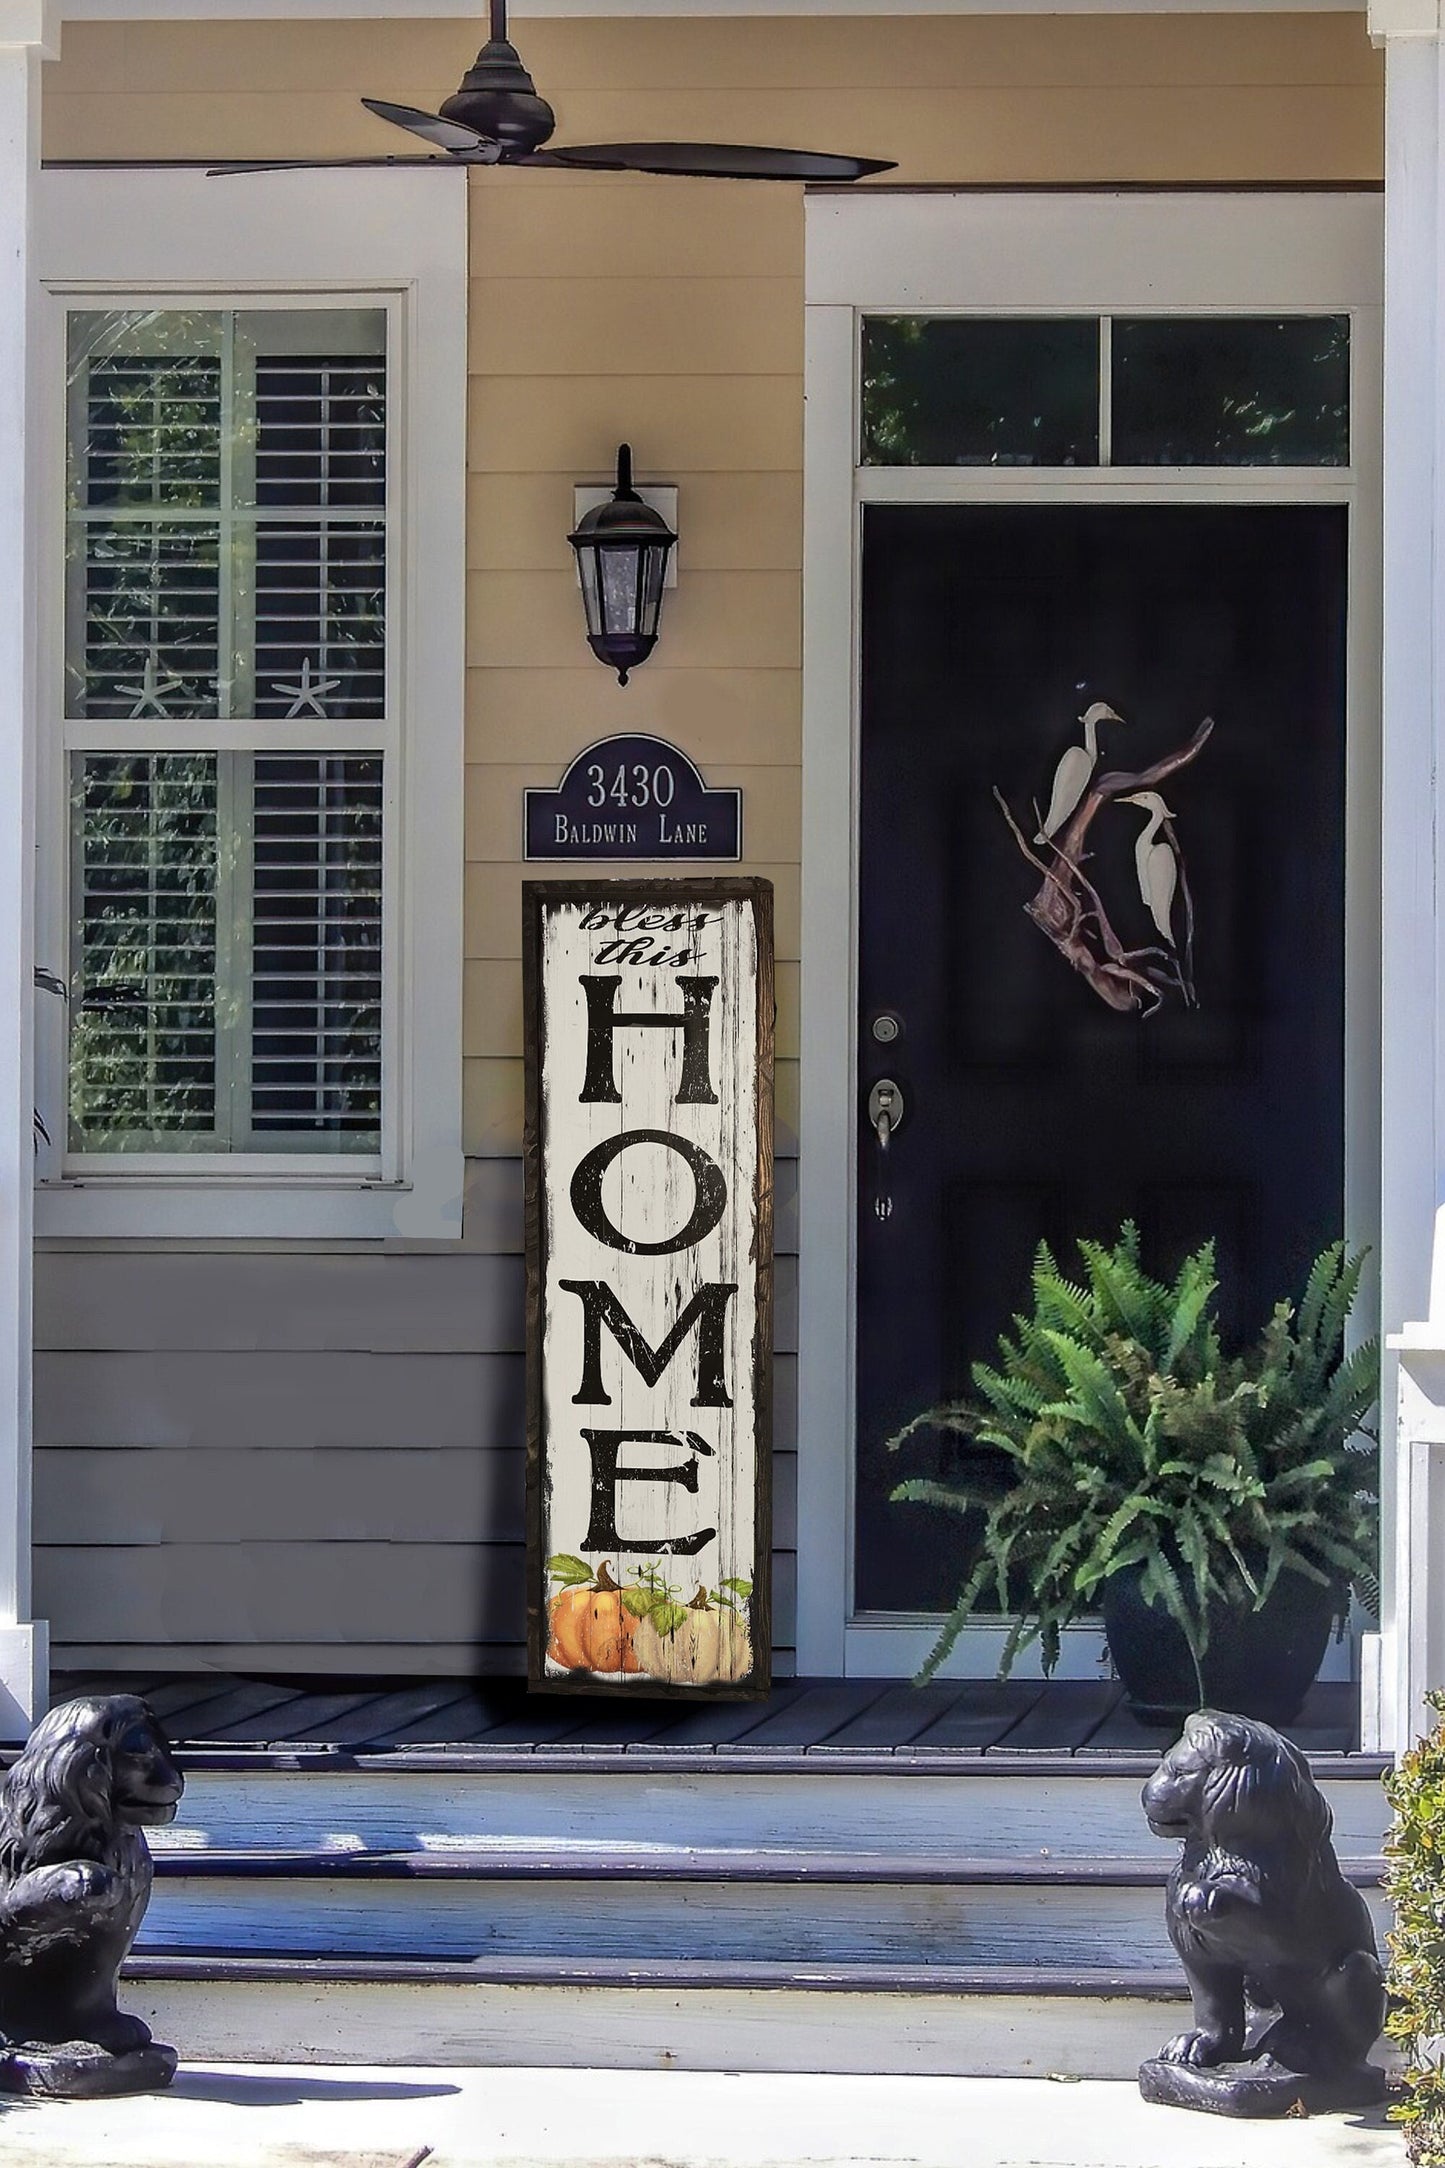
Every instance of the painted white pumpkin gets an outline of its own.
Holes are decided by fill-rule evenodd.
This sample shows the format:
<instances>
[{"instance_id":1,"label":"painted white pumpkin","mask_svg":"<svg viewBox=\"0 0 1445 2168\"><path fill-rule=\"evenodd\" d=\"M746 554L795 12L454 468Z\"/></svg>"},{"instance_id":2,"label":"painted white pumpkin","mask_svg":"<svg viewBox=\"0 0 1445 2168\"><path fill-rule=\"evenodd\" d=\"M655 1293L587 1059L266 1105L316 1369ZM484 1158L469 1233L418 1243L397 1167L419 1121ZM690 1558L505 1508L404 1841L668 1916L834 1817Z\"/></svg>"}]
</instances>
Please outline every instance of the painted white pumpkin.
<instances>
[{"instance_id":1,"label":"painted white pumpkin","mask_svg":"<svg viewBox=\"0 0 1445 2168\"><path fill-rule=\"evenodd\" d=\"M639 1619L633 1639L633 1653L641 1671L669 1684L701 1686L739 1682L751 1672L753 1660L748 1620L744 1614L724 1608L688 1609L672 1633L660 1633L651 1617Z\"/></svg>"}]
</instances>

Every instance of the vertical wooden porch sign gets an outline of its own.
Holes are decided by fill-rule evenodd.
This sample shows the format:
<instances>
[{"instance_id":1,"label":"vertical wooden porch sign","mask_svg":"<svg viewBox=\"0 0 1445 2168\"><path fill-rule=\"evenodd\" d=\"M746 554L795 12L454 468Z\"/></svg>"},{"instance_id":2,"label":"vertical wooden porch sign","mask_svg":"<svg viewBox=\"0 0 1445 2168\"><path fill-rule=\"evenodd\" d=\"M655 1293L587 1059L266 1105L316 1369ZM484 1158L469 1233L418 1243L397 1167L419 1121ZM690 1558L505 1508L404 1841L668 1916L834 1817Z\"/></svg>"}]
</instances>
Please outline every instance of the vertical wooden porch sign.
<instances>
[{"instance_id":1,"label":"vertical wooden porch sign","mask_svg":"<svg viewBox=\"0 0 1445 2168\"><path fill-rule=\"evenodd\" d=\"M773 969L771 884L751 879L525 883L524 967L527 1085L529 1682L553 1690L744 1697L766 1693L770 1677Z\"/></svg>"}]
</instances>

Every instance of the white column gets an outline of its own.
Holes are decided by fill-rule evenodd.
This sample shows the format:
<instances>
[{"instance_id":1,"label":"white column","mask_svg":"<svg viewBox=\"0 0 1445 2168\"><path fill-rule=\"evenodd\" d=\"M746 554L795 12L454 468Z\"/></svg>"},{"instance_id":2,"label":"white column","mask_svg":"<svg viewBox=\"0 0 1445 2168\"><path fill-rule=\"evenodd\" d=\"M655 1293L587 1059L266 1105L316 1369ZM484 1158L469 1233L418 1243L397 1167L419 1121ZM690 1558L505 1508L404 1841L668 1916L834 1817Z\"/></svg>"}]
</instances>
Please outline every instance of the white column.
<instances>
[{"instance_id":1,"label":"white column","mask_svg":"<svg viewBox=\"0 0 1445 2168\"><path fill-rule=\"evenodd\" d=\"M40 133L40 70L49 45L49 0L0 0L0 1019L0 1345L0 1739L19 1739L45 1705L48 1681L46 1630L31 1618L31 1493L32 1265L34 1180L33 987L35 620L33 365L33 213Z\"/></svg>"},{"instance_id":2,"label":"white column","mask_svg":"<svg viewBox=\"0 0 1445 2168\"><path fill-rule=\"evenodd\" d=\"M1381 1274L1386 1357L1382 1402L1384 1529L1382 1638L1376 1735L1366 1708L1366 1745L1405 1746L1426 1722L1426 1689L1445 1684L1445 943L1445 508L1445 59L1438 0L1373 0L1369 27L1386 52L1386 191L1384 515L1382 1187Z\"/></svg>"}]
</instances>

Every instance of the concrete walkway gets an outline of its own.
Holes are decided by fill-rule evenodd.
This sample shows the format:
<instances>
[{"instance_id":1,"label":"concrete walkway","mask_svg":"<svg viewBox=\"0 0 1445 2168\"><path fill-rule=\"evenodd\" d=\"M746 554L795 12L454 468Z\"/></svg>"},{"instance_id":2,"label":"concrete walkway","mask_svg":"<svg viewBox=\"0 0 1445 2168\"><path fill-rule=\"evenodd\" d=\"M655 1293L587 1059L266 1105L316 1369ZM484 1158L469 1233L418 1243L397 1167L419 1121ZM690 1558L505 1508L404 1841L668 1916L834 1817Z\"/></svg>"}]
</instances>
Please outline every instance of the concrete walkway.
<instances>
[{"instance_id":1,"label":"concrete walkway","mask_svg":"<svg viewBox=\"0 0 1445 2168\"><path fill-rule=\"evenodd\" d=\"M1404 2168L1402 2136L1376 2114L1248 2125L1144 2105L1130 2085L1109 2082L517 2069L380 2069L215 2065L187 2066L169 2093L117 2102L10 2104L0 2110L2 2168L423 2168L676 2168L894 2168L1302 2168Z\"/></svg>"}]
</instances>

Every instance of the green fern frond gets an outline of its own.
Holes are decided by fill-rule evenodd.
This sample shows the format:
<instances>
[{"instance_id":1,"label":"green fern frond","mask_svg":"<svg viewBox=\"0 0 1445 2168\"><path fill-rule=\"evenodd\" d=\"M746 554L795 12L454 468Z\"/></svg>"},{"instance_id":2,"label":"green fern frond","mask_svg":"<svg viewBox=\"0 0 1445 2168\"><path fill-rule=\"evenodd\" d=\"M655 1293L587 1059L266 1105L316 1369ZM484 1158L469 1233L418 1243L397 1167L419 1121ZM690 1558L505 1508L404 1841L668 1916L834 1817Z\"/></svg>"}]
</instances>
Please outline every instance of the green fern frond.
<instances>
[{"instance_id":1,"label":"green fern frond","mask_svg":"<svg viewBox=\"0 0 1445 2168\"><path fill-rule=\"evenodd\" d=\"M1116 1574L1137 1568L1144 1596L1179 1626L1199 1673L1216 1605L1265 1602L1285 1570L1333 1587L1343 1606L1349 1586L1373 1586L1378 1448L1365 1425L1378 1391L1378 1349L1371 1343L1343 1355L1343 1337L1363 1262L1334 1243L1316 1259L1298 1302L1280 1302L1250 1347L1226 1353L1217 1326L1218 1283L1212 1244L1191 1253L1168 1283L1145 1272L1138 1229L1126 1222L1114 1244L1080 1243L1083 1280L1071 1279L1041 1243L1032 1262L1032 1309L1017 1313L992 1362L971 1365L975 1403L947 1402L911 1420L887 1442L895 1453L932 1432L990 1450L989 1473L917 1474L893 1496L983 1520L971 1570L926 1671L931 1674L986 1597L1006 1615L1024 1590L1028 1606L1006 1637L1002 1670L1036 1639L1047 1671L1057 1660L1060 1635Z\"/></svg>"}]
</instances>

